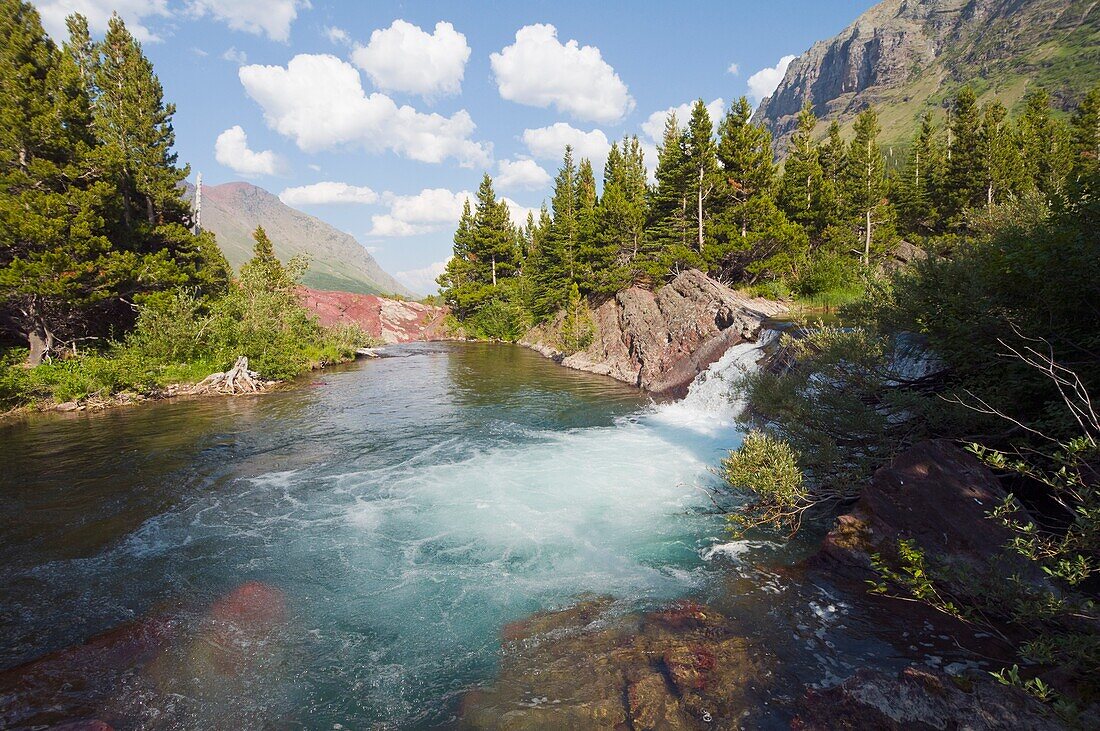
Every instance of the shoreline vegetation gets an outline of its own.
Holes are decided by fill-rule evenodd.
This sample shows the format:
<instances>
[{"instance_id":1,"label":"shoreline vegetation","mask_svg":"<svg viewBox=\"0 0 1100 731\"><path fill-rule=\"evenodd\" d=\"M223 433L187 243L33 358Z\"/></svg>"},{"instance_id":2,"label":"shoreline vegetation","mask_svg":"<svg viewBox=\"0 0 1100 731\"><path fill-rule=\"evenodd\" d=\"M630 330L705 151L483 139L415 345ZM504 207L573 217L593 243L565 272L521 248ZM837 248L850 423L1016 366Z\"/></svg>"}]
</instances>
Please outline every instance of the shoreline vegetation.
<instances>
[{"instance_id":1,"label":"shoreline vegetation","mask_svg":"<svg viewBox=\"0 0 1100 731\"><path fill-rule=\"evenodd\" d=\"M301 258L280 264L262 227L255 230L254 256L235 277L211 233L196 230L183 185L190 169L179 165L174 150L173 105L164 101L162 87L141 47L117 15L112 18L103 41L92 42L86 18L75 14L68 19L69 39L59 47L45 34L35 7L20 0L3 0L0 6L2 37L0 115L5 132L0 153L0 388L0 412L83 401L88 404L130 403L145 397L172 392L229 369L244 355L263 381L283 381L309 369L354 358L356 348L374 344L357 326L322 327L297 299L294 290L308 266Z\"/></svg>"}]
</instances>

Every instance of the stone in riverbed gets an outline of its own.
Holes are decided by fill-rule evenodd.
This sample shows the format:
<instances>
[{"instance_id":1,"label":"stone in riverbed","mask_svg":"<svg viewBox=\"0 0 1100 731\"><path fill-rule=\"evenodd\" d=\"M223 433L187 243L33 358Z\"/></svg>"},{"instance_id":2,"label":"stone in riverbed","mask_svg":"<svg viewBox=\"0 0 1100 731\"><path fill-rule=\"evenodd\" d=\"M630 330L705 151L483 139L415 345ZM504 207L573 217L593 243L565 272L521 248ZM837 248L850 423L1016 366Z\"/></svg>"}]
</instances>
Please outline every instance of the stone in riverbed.
<instances>
[{"instance_id":1,"label":"stone in riverbed","mask_svg":"<svg viewBox=\"0 0 1100 731\"><path fill-rule=\"evenodd\" d=\"M955 678L927 668L909 667L895 677L883 672L863 670L837 686L822 690L809 690L803 699L801 711L791 724L796 731L827 731L877 729L884 731L925 731L953 729L972 731L1044 731L1064 728L1048 709L1019 689L1001 684L989 677Z\"/></svg>"}]
</instances>

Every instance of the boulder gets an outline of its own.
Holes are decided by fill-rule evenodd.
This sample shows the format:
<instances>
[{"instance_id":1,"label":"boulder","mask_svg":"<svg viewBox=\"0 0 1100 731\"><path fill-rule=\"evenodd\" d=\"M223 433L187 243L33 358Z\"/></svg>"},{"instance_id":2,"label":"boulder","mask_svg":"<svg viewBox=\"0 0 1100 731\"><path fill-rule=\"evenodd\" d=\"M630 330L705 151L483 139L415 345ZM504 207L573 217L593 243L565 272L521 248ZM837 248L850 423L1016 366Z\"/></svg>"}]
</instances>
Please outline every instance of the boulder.
<instances>
[{"instance_id":1,"label":"boulder","mask_svg":"<svg viewBox=\"0 0 1100 731\"><path fill-rule=\"evenodd\" d=\"M823 690L809 689L803 698L800 711L791 724L795 731L835 731L873 729L885 731L942 731L946 730L989 731L1044 731L1064 728L1046 707L1019 689L1001 684L990 677L954 677L927 668L909 667L896 676L880 671L862 670L839 685Z\"/></svg>"},{"instance_id":2,"label":"boulder","mask_svg":"<svg viewBox=\"0 0 1100 731\"><path fill-rule=\"evenodd\" d=\"M721 357L733 344L756 339L765 321L786 311L786 307L780 303L741 294L695 270L687 270L655 292L636 286L622 291L596 308L592 314L595 331L593 342L582 351L566 356L557 349L553 337L557 324L532 330L521 343L574 369L605 375L655 393L681 397L695 376Z\"/></svg>"}]
</instances>

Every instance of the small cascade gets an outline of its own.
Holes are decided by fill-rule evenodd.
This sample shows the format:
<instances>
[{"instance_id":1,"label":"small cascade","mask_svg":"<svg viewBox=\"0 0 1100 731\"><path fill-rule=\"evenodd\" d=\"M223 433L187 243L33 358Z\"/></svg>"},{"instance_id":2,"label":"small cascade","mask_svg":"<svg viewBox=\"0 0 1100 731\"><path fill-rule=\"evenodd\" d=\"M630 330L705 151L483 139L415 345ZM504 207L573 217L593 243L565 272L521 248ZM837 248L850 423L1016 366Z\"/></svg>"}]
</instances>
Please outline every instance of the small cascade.
<instances>
[{"instance_id":1,"label":"small cascade","mask_svg":"<svg viewBox=\"0 0 1100 731\"><path fill-rule=\"evenodd\" d=\"M762 330L756 341L740 343L728 349L725 354L697 376L689 387L687 395L680 401L658 407L656 417L662 421L670 422L710 434L729 428L744 408L744 404L733 392L733 388L739 378L755 370L768 347L778 339L779 333L773 330Z\"/></svg>"}]
</instances>

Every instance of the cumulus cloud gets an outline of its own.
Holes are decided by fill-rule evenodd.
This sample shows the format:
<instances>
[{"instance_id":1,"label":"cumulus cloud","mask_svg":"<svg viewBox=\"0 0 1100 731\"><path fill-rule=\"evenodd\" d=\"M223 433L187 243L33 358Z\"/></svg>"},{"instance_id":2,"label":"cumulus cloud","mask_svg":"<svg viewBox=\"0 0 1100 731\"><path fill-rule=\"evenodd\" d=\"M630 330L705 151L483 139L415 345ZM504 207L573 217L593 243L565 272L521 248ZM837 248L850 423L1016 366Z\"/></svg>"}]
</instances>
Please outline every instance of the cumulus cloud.
<instances>
[{"instance_id":1,"label":"cumulus cloud","mask_svg":"<svg viewBox=\"0 0 1100 731\"><path fill-rule=\"evenodd\" d=\"M272 40L284 42L289 40L290 28L300 9L310 9L309 0L188 0L188 11L197 18L208 15L225 24L232 30L243 31L257 35L265 34Z\"/></svg>"},{"instance_id":2,"label":"cumulus cloud","mask_svg":"<svg viewBox=\"0 0 1100 731\"><path fill-rule=\"evenodd\" d=\"M217 161L239 174L248 177L263 175L276 175L282 167L281 159L271 150L258 152L251 150L248 145L247 135L241 126L237 125L226 130L218 136L215 145L215 156Z\"/></svg>"},{"instance_id":3,"label":"cumulus cloud","mask_svg":"<svg viewBox=\"0 0 1100 731\"><path fill-rule=\"evenodd\" d=\"M367 73L379 89L417 94L427 98L460 93L465 67L471 52L465 36L447 22L437 22L433 33L429 34L416 25L397 18L389 28L374 30L368 44L357 48L352 55L353 62Z\"/></svg>"},{"instance_id":4,"label":"cumulus cloud","mask_svg":"<svg viewBox=\"0 0 1100 731\"><path fill-rule=\"evenodd\" d=\"M689 121L694 101L654 112L642 123L641 128L644 134L655 143L659 143L663 140L665 123L669 114L675 112L678 123L682 129ZM725 110L725 101L721 98L717 98L706 105L709 114L715 129L720 122Z\"/></svg>"},{"instance_id":5,"label":"cumulus cloud","mask_svg":"<svg viewBox=\"0 0 1100 731\"><path fill-rule=\"evenodd\" d=\"M552 178L540 165L533 160L527 159L501 160L498 164L498 174L494 181L500 189L538 189L547 187L551 182Z\"/></svg>"},{"instance_id":6,"label":"cumulus cloud","mask_svg":"<svg viewBox=\"0 0 1100 731\"><path fill-rule=\"evenodd\" d=\"M35 4L41 16L43 24L48 33L57 41L67 39L68 35L65 21L68 16L74 13L80 13L87 17L91 31L97 35L106 32L108 21L113 12L117 12L125 22L129 31L141 42L155 42L162 39L146 25L149 19L166 18L171 15L166 0L41 0Z\"/></svg>"},{"instance_id":7,"label":"cumulus cloud","mask_svg":"<svg viewBox=\"0 0 1100 731\"><path fill-rule=\"evenodd\" d=\"M244 51L239 50L234 47L231 47L222 54L222 58L227 61L237 64L239 66L246 65L248 60L247 55Z\"/></svg>"},{"instance_id":8,"label":"cumulus cloud","mask_svg":"<svg viewBox=\"0 0 1100 731\"><path fill-rule=\"evenodd\" d=\"M727 69L727 73L737 77L740 73L740 67L738 63L731 63Z\"/></svg>"},{"instance_id":9,"label":"cumulus cloud","mask_svg":"<svg viewBox=\"0 0 1100 731\"><path fill-rule=\"evenodd\" d=\"M600 50L593 46L580 46L576 40L570 40L564 45L558 40L556 27L546 24L535 24L522 27L515 33L515 43L490 56L490 62L502 98L522 104L544 108L552 106L579 119L600 122L616 122L631 112L636 104L615 70L602 58Z\"/></svg>"},{"instance_id":10,"label":"cumulus cloud","mask_svg":"<svg viewBox=\"0 0 1100 731\"><path fill-rule=\"evenodd\" d=\"M468 191L453 192L445 188L425 189L414 195L383 194L382 199L389 208L389 212L372 216L372 227L367 235L379 237L403 237L428 233L456 225L461 215L466 199L474 200L474 194Z\"/></svg>"},{"instance_id":11,"label":"cumulus cloud","mask_svg":"<svg viewBox=\"0 0 1100 731\"><path fill-rule=\"evenodd\" d=\"M536 221L539 219L540 209L523 206L507 196L501 196L501 200L505 203L509 210L510 217L513 224L517 226L523 226L526 224L529 214L533 214Z\"/></svg>"},{"instance_id":12,"label":"cumulus cloud","mask_svg":"<svg viewBox=\"0 0 1100 731\"><path fill-rule=\"evenodd\" d=\"M396 272L395 277L412 291L423 294L435 293L438 289L436 278L445 270L448 260L435 262L423 268L408 271Z\"/></svg>"},{"instance_id":13,"label":"cumulus cloud","mask_svg":"<svg viewBox=\"0 0 1100 731\"><path fill-rule=\"evenodd\" d=\"M774 67L767 67L758 71L748 78L749 95L757 104L773 93L782 79L788 66L796 58L793 54L782 57Z\"/></svg>"},{"instance_id":14,"label":"cumulus cloud","mask_svg":"<svg viewBox=\"0 0 1100 731\"><path fill-rule=\"evenodd\" d=\"M389 150L411 159L434 164L453 157L464 167L487 166L491 158L491 145L470 140L476 126L468 113L463 109L449 117L420 113L408 105L399 106L383 93L365 94L359 73L353 66L331 55L300 54L291 59L286 67L253 65L240 68L239 77L248 95L262 107L268 126L293 140L306 153L355 145L373 152Z\"/></svg>"},{"instance_id":15,"label":"cumulus cloud","mask_svg":"<svg viewBox=\"0 0 1100 731\"><path fill-rule=\"evenodd\" d=\"M326 36L333 44L340 45L351 45L352 42L349 34L344 29L333 26L327 26L324 30Z\"/></svg>"},{"instance_id":16,"label":"cumulus cloud","mask_svg":"<svg viewBox=\"0 0 1100 731\"><path fill-rule=\"evenodd\" d=\"M588 158L596 169L601 169L610 147L606 134L601 130L597 129L587 132L573 127L567 123L559 122L547 127L525 130L522 139L532 155L537 158L551 160L562 160L566 145L572 145L574 152L574 159L579 162L580 158Z\"/></svg>"},{"instance_id":17,"label":"cumulus cloud","mask_svg":"<svg viewBox=\"0 0 1100 731\"><path fill-rule=\"evenodd\" d=\"M378 202L380 198L378 194L368 187L350 185L342 182L325 181L309 185L285 188L279 196L282 201L288 205L355 204L373 204Z\"/></svg>"}]
</instances>

